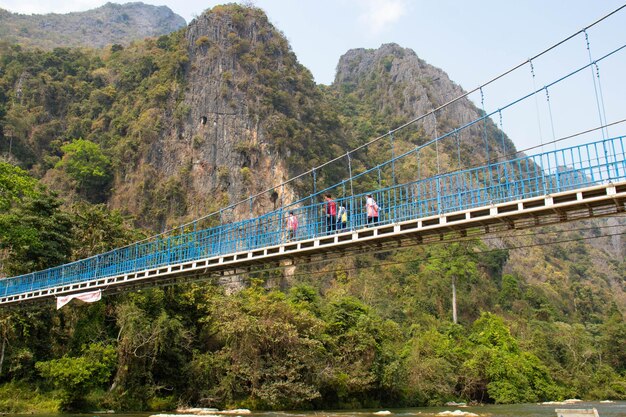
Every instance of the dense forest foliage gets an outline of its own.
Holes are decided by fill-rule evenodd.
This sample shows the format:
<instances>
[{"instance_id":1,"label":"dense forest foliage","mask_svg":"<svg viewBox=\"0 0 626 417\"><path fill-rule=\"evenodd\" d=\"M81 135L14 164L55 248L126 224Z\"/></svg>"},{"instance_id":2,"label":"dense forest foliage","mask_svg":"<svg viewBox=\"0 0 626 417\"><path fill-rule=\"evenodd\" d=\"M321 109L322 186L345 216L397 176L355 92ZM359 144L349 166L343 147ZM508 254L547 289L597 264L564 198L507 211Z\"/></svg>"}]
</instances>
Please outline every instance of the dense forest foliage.
<instances>
[{"instance_id":1,"label":"dense forest foliage","mask_svg":"<svg viewBox=\"0 0 626 417\"><path fill-rule=\"evenodd\" d=\"M266 409L306 409L433 405L453 400L502 403L532 402L577 397L588 399L626 399L626 327L623 294L626 265L618 260L597 269L597 259L611 258L601 246L594 247L581 241L549 246L549 239L527 233L517 239L525 244L523 256L534 268L515 267L511 261L519 252L509 240L468 240L359 255L302 266L289 275L279 271L256 272L244 277L246 288L233 294L209 282L105 295L99 304L71 304L58 311L43 303L0 312L0 412L113 409L118 410L168 410L180 405ZM395 110L391 104L412 82L391 83L392 62L406 52L392 48L365 78L339 80L332 86L315 86L309 73L299 65L284 38L266 28L267 19L259 9L230 5L207 11L228 22L227 48L202 35L189 45L183 31L123 47L118 44L99 52L61 48L45 52L5 44L0 46L0 245L1 274L9 276L49 267L124 245L188 214L193 166L185 165L167 182L146 162L162 142L164 129L184 132L194 110L184 96L195 53L218 57L221 64L236 62L220 74L220 96L228 101L249 101L246 110L268 140L267 153L276 153L296 173L389 130L388 123L404 123L414 109ZM216 186L218 191L234 182L234 171L242 178L262 144L240 139L234 149L249 165L229 167L231 179ZM125 211L114 210L127 180L140 176L142 185ZM424 141L429 126L420 126L396 140L399 151ZM355 169L363 169L389 156L389 147L355 156ZM191 136L190 148L198 153L210 134ZM415 165L397 166L400 179L415 175ZM489 124L489 137L498 153L497 141L504 136ZM344 174L339 168L319 179L322 185ZM466 162L477 156L468 140L462 157ZM457 323L453 322L452 286L456 289ZM579 227L602 233L597 223L580 223ZM433 169L432 155L424 154L426 174ZM243 32L262 40L258 45L238 36ZM455 116L449 113L439 124L452 124ZM418 82L435 90L440 87L425 79ZM378 186L374 178L360 187ZM218 169L210 175L229 177ZM278 58L282 66L269 69Z\"/></svg>"}]
</instances>

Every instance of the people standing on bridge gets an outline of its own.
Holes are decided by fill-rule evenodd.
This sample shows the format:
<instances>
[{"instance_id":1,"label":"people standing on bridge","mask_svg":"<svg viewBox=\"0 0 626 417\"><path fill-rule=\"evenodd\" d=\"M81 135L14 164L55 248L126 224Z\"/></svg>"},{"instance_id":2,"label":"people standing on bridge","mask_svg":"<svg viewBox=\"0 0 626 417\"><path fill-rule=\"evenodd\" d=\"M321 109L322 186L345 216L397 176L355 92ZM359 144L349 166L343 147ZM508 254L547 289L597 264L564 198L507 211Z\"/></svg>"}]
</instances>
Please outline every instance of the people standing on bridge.
<instances>
[{"instance_id":1,"label":"people standing on bridge","mask_svg":"<svg viewBox=\"0 0 626 417\"><path fill-rule=\"evenodd\" d=\"M367 224L377 224L379 220L379 207L376 202L370 193L366 197Z\"/></svg>"},{"instance_id":2,"label":"people standing on bridge","mask_svg":"<svg viewBox=\"0 0 626 417\"><path fill-rule=\"evenodd\" d=\"M336 230L337 214L337 207L336 203L332 198L330 194L326 194L325 197L326 204L325 205L326 222L327 232L329 234Z\"/></svg>"},{"instance_id":3,"label":"people standing on bridge","mask_svg":"<svg viewBox=\"0 0 626 417\"><path fill-rule=\"evenodd\" d=\"M347 224L347 211L346 207L342 204L340 202L340 205L337 216L337 228L338 230L342 230L346 228Z\"/></svg>"},{"instance_id":4,"label":"people standing on bridge","mask_svg":"<svg viewBox=\"0 0 626 417\"><path fill-rule=\"evenodd\" d=\"M297 233L298 225L298 220L296 216L293 211L290 211L287 218L287 237L288 241L291 241L295 239Z\"/></svg>"}]
</instances>

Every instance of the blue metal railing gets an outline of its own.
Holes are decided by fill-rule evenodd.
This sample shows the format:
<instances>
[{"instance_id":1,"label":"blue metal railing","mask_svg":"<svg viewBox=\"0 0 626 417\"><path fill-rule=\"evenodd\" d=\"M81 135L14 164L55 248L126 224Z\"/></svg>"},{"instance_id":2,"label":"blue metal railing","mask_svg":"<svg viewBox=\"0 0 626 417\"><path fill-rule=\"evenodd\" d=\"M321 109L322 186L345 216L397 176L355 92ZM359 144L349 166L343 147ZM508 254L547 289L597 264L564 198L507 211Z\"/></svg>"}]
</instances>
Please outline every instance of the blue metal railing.
<instances>
[{"instance_id":1,"label":"blue metal railing","mask_svg":"<svg viewBox=\"0 0 626 417\"><path fill-rule=\"evenodd\" d=\"M371 193L380 208L378 224L385 224L510 201L529 198L608 182L626 180L626 158L624 137L614 138L513 159L480 167L452 172L424 179L336 199L337 208L342 206L347 209L348 219L345 224L329 225L325 202L305 204L310 197L257 217L171 236L160 236L92 257L45 270L0 280L0 296L7 296L166 266L172 264L272 246L288 242L289 237L286 228L286 214L292 210L299 220L299 227L292 241L298 241L343 231L359 229L367 225L365 195ZM345 180L333 188L345 185Z\"/></svg>"}]
</instances>

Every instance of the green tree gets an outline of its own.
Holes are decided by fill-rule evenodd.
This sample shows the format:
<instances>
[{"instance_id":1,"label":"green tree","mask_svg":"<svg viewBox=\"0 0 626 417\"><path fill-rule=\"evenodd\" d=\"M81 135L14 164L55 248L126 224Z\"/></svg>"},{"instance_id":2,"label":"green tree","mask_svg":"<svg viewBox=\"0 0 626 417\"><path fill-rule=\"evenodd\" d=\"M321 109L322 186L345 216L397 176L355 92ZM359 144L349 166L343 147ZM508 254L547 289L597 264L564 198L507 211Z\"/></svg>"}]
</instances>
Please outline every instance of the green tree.
<instances>
[{"instance_id":1,"label":"green tree","mask_svg":"<svg viewBox=\"0 0 626 417\"><path fill-rule=\"evenodd\" d=\"M450 356L454 350L454 340L438 332L433 328L414 338L409 345L406 362L407 382L407 399L411 405L423 405L436 404L455 399L457 379L455 375L456 368L454 362Z\"/></svg>"},{"instance_id":2,"label":"green tree","mask_svg":"<svg viewBox=\"0 0 626 417\"><path fill-rule=\"evenodd\" d=\"M626 373L626 322L622 314L613 302L610 315L600 328L601 332L600 341L600 345L604 360L614 369L618 372Z\"/></svg>"},{"instance_id":3,"label":"green tree","mask_svg":"<svg viewBox=\"0 0 626 417\"><path fill-rule=\"evenodd\" d=\"M56 168L63 169L72 179L76 181L79 191L89 200L93 202L100 201L105 198L112 179L111 168L111 161L102 151L99 145L88 140L79 139L62 146L63 158L56 164Z\"/></svg>"},{"instance_id":4,"label":"green tree","mask_svg":"<svg viewBox=\"0 0 626 417\"><path fill-rule=\"evenodd\" d=\"M21 274L61 264L69 259L72 247L72 227L70 217L61 210L61 202L53 196L46 194L33 198L26 198L8 212L0 215L0 248L8 251L3 267L4 271L11 274Z\"/></svg>"},{"instance_id":5,"label":"green tree","mask_svg":"<svg viewBox=\"0 0 626 417\"><path fill-rule=\"evenodd\" d=\"M135 229L129 224L129 220L123 217L120 212L115 210L111 211L103 204L93 205L81 202L72 206L71 211L72 212L75 247L72 257L75 259L81 259L111 250L125 245L145 237L141 231Z\"/></svg>"},{"instance_id":6,"label":"green tree","mask_svg":"<svg viewBox=\"0 0 626 417\"><path fill-rule=\"evenodd\" d=\"M149 400L163 394L161 388L181 385L180 379L185 377L181 372L187 363L191 334L185 327L179 318L169 313L165 308L165 294L160 288L129 295L128 299L116 306L115 311L117 326L119 330L117 348L118 365L109 394L109 402L115 409L140 410L146 408Z\"/></svg>"},{"instance_id":7,"label":"green tree","mask_svg":"<svg viewBox=\"0 0 626 417\"><path fill-rule=\"evenodd\" d=\"M519 301L522 297L522 292L518 278L513 275L509 274L503 274L502 279L501 288L498 295L498 301L501 306L506 309L510 309L515 301Z\"/></svg>"},{"instance_id":8,"label":"green tree","mask_svg":"<svg viewBox=\"0 0 626 417\"><path fill-rule=\"evenodd\" d=\"M475 242L452 243L444 246L435 246L429 252L429 256L423 267L423 274L427 275L429 279L433 279L450 283L451 304L453 322L457 324L457 284L462 282L467 286L471 283L475 282L478 276L477 262L475 256L472 252L478 243Z\"/></svg>"},{"instance_id":9,"label":"green tree","mask_svg":"<svg viewBox=\"0 0 626 417\"><path fill-rule=\"evenodd\" d=\"M64 410L84 409L84 397L91 388L99 387L108 382L116 360L114 347L100 344L91 344L85 350L82 356L76 357L65 356L61 358L37 363L36 368L43 377L50 380L53 384L62 390L62 401L61 405Z\"/></svg>"},{"instance_id":10,"label":"green tree","mask_svg":"<svg viewBox=\"0 0 626 417\"><path fill-rule=\"evenodd\" d=\"M329 336L326 343L330 356L330 364L322 381L322 389L326 403L336 407L375 407L385 403L394 403L399 400L402 380L399 352L399 330L397 324L390 320L382 319L368 306L356 298L346 296L331 301L325 308L324 317L327 323Z\"/></svg>"},{"instance_id":11,"label":"green tree","mask_svg":"<svg viewBox=\"0 0 626 417\"><path fill-rule=\"evenodd\" d=\"M498 403L517 403L542 401L562 397L560 391L553 381L546 366L533 354L521 350L518 343L500 317L490 313L483 313L479 319L475 321L469 339L471 343L470 348L470 357L462 364L464 394L472 399L482 401L494 401Z\"/></svg>"},{"instance_id":12,"label":"green tree","mask_svg":"<svg viewBox=\"0 0 626 417\"><path fill-rule=\"evenodd\" d=\"M27 172L20 168L5 162L0 161L0 214L5 213L16 203L23 198L28 197L32 198L41 195L41 188L36 179L30 176Z\"/></svg>"},{"instance_id":13,"label":"green tree","mask_svg":"<svg viewBox=\"0 0 626 417\"><path fill-rule=\"evenodd\" d=\"M13 315L7 312L3 312L0 316L0 337L1 341L0 354L0 377L4 375L4 364L6 349L8 343L10 338L14 337L15 330L15 326L13 322Z\"/></svg>"},{"instance_id":14,"label":"green tree","mask_svg":"<svg viewBox=\"0 0 626 417\"><path fill-rule=\"evenodd\" d=\"M291 409L311 406L320 396L318 381L324 370L325 350L319 338L323 333L323 323L307 310L298 307L288 301L283 293L267 292L260 288L254 287L231 297L219 298L212 307L211 315L204 320L215 335L213 342L222 345L209 356L197 356L196 360L212 358L212 363L221 364L222 368L214 369L216 385L202 387L209 396L215 398L218 405L241 404L254 408L269 409Z\"/></svg>"}]
</instances>

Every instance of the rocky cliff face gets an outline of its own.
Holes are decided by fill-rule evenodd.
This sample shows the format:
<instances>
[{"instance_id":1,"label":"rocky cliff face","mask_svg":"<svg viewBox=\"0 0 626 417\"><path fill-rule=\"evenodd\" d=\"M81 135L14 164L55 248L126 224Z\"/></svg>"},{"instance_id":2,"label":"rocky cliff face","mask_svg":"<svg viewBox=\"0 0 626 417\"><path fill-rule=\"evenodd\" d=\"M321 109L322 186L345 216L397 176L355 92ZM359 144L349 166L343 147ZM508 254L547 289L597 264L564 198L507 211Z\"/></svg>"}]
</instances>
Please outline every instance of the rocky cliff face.
<instances>
[{"instance_id":1,"label":"rocky cliff face","mask_svg":"<svg viewBox=\"0 0 626 417\"><path fill-rule=\"evenodd\" d=\"M111 44L128 44L132 41L170 33L187 25L184 19L174 13L166 6L153 6L138 2L133 3L119 4L108 3L101 7L89 11L64 14L26 15L0 10L0 40L50 49L56 47L92 47L99 48Z\"/></svg>"},{"instance_id":2,"label":"rocky cliff face","mask_svg":"<svg viewBox=\"0 0 626 417\"><path fill-rule=\"evenodd\" d=\"M392 44L386 44L375 50L369 49L354 49L349 51L340 58L333 87L344 100L358 104L361 112L365 113L370 120L379 120L379 124L371 133L372 137L386 132L406 122L424 114L464 94L464 90L452 81L444 71L431 65L420 59L414 51ZM404 137L405 150L427 141L461 126L479 117L480 110L466 98L461 100L424 119L410 129ZM487 120L486 136L484 135L482 122L460 133L462 166L475 166L478 154L486 161L485 138L489 144L490 160L494 160L505 153L504 148L509 152L515 148L512 142L506 137L502 146L502 134L491 120ZM442 141L440 150L443 161L442 169L458 168L456 161L456 138L450 138ZM357 123L352 130L361 131Z\"/></svg>"},{"instance_id":3,"label":"rocky cliff face","mask_svg":"<svg viewBox=\"0 0 626 417\"><path fill-rule=\"evenodd\" d=\"M185 35L189 60L184 78L185 90L180 101L165 112L166 128L152 145L144 160L144 164L156 168L157 181L185 185L187 192L184 204L187 208L183 217L191 219L234 202L240 201L278 184L328 158L332 156L332 149L325 145L327 138L341 136L336 118L323 112L323 99L308 70L300 65L284 37L268 21L260 9L230 5L215 7L193 21L188 27ZM271 210L279 199L289 202L296 198L292 187L284 187L277 196L267 193L229 213L230 218Z\"/></svg>"},{"instance_id":4,"label":"rocky cliff face","mask_svg":"<svg viewBox=\"0 0 626 417\"><path fill-rule=\"evenodd\" d=\"M375 111L396 115L401 114L411 117L422 115L464 93L461 87L452 82L446 73L420 59L414 51L392 44L386 44L375 50L357 49L350 50L339 59L334 85L354 89L361 99L371 99L371 95L377 98L371 103ZM456 121L466 120L477 115L475 110L468 101L464 101L462 106L457 106L453 109L446 109L443 115L452 118ZM430 118L425 121L426 134L434 135L435 119Z\"/></svg>"}]
</instances>

